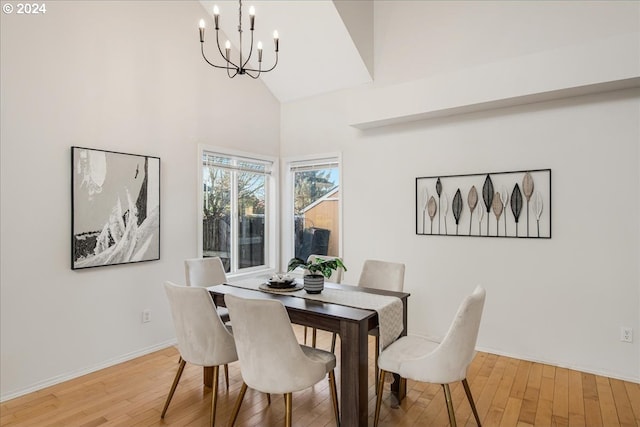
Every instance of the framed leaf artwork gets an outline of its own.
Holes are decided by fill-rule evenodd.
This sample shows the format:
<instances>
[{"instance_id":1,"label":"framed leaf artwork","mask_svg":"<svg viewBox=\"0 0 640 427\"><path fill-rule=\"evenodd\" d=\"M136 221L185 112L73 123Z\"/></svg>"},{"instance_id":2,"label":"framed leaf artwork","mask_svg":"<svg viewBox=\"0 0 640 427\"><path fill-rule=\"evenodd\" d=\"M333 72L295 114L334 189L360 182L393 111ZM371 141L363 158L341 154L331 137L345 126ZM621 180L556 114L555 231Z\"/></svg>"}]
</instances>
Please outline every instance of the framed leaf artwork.
<instances>
[{"instance_id":1,"label":"framed leaf artwork","mask_svg":"<svg viewBox=\"0 0 640 427\"><path fill-rule=\"evenodd\" d=\"M416 178L416 235L437 235L483 237L540 238L551 238L551 168L520 171L422 177Z\"/></svg>"},{"instance_id":2,"label":"framed leaf artwork","mask_svg":"<svg viewBox=\"0 0 640 427\"><path fill-rule=\"evenodd\" d=\"M71 183L72 187L71 208L72 231L71 240L71 269L77 269L156 260L160 259L160 158L151 156L130 154L80 147L71 147Z\"/></svg>"}]
</instances>

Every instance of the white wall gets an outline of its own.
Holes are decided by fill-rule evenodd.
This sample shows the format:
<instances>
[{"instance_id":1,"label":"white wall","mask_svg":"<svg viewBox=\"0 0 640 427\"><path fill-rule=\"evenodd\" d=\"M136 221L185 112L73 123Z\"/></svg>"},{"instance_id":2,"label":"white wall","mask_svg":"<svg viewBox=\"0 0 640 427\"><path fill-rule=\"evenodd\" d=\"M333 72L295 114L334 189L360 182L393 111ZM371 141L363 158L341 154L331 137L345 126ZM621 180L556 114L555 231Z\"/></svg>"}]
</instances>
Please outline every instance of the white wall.
<instances>
[{"instance_id":1,"label":"white wall","mask_svg":"<svg viewBox=\"0 0 640 427\"><path fill-rule=\"evenodd\" d=\"M201 143L278 156L280 105L259 81L248 79L229 80L223 73L204 64L199 49L197 21L206 15L199 2L173 1L48 1L45 16L2 15L1 184L1 343L1 400L167 345L175 337L162 284L166 280L183 282L183 258L196 256L197 143ZM147 263L70 271L70 146L74 145L161 157L161 260ZM141 324L141 311L150 308L153 321Z\"/></svg>"},{"instance_id":2,"label":"white wall","mask_svg":"<svg viewBox=\"0 0 640 427\"><path fill-rule=\"evenodd\" d=\"M409 332L442 337L461 299L479 283L487 288L487 301L479 339L480 349L640 382L640 339L631 344L619 342L621 325L640 330L640 162L640 90L630 89L358 131L349 125L350 106L381 84L400 83L443 72L461 70L486 62L517 60L522 55L575 45L581 47L615 35L640 31L638 4L629 2L498 2L375 2L375 74L377 83L368 88L345 91L283 105L281 154L287 156L310 154L320 146L325 151L343 151L343 181L344 257L347 265L346 282L356 281L364 260L370 258L406 262L405 289L410 293ZM550 240L491 239L415 236L415 177L531 169L552 168L553 236ZM434 94L417 92L414 96L428 98ZM473 20L462 5L472 7Z\"/></svg>"}]
</instances>

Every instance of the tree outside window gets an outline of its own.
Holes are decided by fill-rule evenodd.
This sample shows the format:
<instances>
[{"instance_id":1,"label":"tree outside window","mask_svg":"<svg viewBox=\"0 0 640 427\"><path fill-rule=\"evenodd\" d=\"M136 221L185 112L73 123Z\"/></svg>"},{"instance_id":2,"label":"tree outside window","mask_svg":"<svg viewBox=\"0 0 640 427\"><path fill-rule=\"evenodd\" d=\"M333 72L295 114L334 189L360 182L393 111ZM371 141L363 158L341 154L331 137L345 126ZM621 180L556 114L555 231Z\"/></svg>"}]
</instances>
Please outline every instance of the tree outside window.
<instances>
[{"instance_id":1,"label":"tree outside window","mask_svg":"<svg viewBox=\"0 0 640 427\"><path fill-rule=\"evenodd\" d=\"M265 225L266 217L268 175L271 166L262 161L254 161L205 153L203 159L203 256L217 256L221 258L227 272L233 272L246 268L266 265L265 251L266 245Z\"/></svg>"},{"instance_id":2,"label":"tree outside window","mask_svg":"<svg viewBox=\"0 0 640 427\"><path fill-rule=\"evenodd\" d=\"M339 200L340 194L338 165L333 163L324 165L306 166L298 168L294 165L291 169L293 174L294 240L295 257L305 259L311 254L339 256Z\"/></svg>"}]
</instances>

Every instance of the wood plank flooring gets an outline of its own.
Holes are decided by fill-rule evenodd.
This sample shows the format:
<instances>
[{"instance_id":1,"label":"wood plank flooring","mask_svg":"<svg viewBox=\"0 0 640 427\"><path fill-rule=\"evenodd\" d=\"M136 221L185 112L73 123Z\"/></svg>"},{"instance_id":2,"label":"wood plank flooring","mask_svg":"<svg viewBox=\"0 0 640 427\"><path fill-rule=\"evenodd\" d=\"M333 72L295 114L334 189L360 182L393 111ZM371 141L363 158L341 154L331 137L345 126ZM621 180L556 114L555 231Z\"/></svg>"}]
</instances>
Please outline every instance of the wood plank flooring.
<instances>
[{"instance_id":1,"label":"wood plank flooring","mask_svg":"<svg viewBox=\"0 0 640 427\"><path fill-rule=\"evenodd\" d=\"M0 405L0 426L204 426L208 425L212 389L202 386L202 369L188 364L164 420L159 416L178 366L178 351L174 348L169 348L5 402ZM640 385L562 368L479 352L469 369L468 379L481 420L485 427L527 427L576 426L589 427L640 426ZM387 391L383 400L380 426L449 426L442 386L408 381L406 398L398 408L391 408ZM335 426L327 381L322 381L312 388L293 394L293 422L295 426L316 427ZM272 396L272 404L268 405L266 395L248 390L236 426L284 426L284 404L282 396ZM238 363L230 365L230 386L227 392L222 377L216 421L218 426L226 426L241 384L241 378ZM477 426L461 384L452 384L451 390L458 426ZM373 374L373 358L370 358L369 393L369 413L372 426L375 401ZM330 334L318 331L319 347L329 348ZM302 341L302 328L295 326L298 336ZM370 340L370 354L373 354L373 340Z\"/></svg>"}]
</instances>

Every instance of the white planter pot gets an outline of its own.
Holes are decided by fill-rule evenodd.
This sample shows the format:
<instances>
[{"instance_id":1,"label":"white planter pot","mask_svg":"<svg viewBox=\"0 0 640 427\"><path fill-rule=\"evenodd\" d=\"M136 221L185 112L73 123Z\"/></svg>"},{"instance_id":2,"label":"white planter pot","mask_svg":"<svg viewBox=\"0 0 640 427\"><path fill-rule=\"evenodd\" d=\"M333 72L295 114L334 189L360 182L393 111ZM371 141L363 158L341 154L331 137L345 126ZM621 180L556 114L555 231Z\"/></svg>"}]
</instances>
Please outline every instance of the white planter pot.
<instances>
[{"instance_id":1,"label":"white planter pot","mask_svg":"<svg viewBox=\"0 0 640 427\"><path fill-rule=\"evenodd\" d=\"M304 284L304 288L308 293L313 294L317 294L321 293L324 288L324 276L320 274L315 274L311 275L305 275L303 278Z\"/></svg>"}]
</instances>

